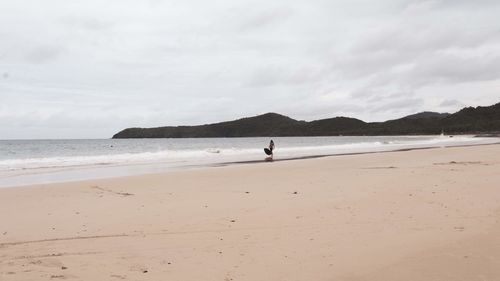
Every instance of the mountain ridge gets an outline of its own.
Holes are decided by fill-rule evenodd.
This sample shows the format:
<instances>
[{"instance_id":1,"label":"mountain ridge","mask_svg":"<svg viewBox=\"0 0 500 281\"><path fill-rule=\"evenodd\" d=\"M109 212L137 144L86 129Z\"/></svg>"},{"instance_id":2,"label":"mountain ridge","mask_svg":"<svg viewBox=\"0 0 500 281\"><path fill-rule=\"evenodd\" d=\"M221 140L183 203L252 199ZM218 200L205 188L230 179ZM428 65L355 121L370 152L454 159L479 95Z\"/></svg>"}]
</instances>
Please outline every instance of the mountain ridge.
<instances>
[{"instance_id":1,"label":"mountain ridge","mask_svg":"<svg viewBox=\"0 0 500 281\"><path fill-rule=\"evenodd\" d=\"M284 115L272 112L250 117L216 123L190 126L167 126L151 128L127 128L114 135L113 139L124 138L182 138L237 137L261 137L284 136L327 136L350 135L425 135L438 134L444 131L449 134L479 134L500 132L500 103L490 106L466 107L452 114L426 111L410 115L397 119L380 122L367 122L354 118L341 116L310 121L297 120Z\"/></svg>"}]
</instances>

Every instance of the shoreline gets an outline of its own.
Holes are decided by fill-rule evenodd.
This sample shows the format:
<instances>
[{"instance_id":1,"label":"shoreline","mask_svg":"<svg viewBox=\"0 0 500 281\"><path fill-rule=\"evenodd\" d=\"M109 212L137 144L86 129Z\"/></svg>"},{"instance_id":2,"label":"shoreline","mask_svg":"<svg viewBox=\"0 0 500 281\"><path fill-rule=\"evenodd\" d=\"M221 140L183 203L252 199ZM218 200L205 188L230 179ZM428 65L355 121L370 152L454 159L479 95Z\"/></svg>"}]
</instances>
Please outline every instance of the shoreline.
<instances>
[{"instance_id":1,"label":"shoreline","mask_svg":"<svg viewBox=\"0 0 500 281\"><path fill-rule=\"evenodd\" d=\"M189 164L174 166L159 162L157 163L142 163L126 165L86 165L67 167L32 169L37 172L22 174L16 174L0 178L0 189L21 187L59 183L67 183L103 179L112 179L135 176L160 174L185 170L195 170L236 165L261 164L266 164L276 162L281 162L312 159L341 156L371 154L397 152L442 148L463 147L490 145L500 144L500 139L493 143L447 145L400 148L394 149L357 152L353 152L329 154L323 154L293 157L275 159L271 161L261 160L230 161L217 163ZM12 185L2 183L2 180L12 181ZM46 180L47 176L54 175L55 179ZM131 171L133 169L141 169L142 167L143 172ZM28 183L19 183L27 179ZM113 175L105 175L111 171ZM34 178L30 183L29 178ZM39 178L44 179L42 182Z\"/></svg>"},{"instance_id":2,"label":"shoreline","mask_svg":"<svg viewBox=\"0 0 500 281\"><path fill-rule=\"evenodd\" d=\"M391 150L376 151L358 152L347 153L331 154L326 154L306 156L295 157L278 159L270 161L260 160L241 161L227 162L212 165L213 167L226 166L237 164L255 164L260 163L279 162L286 161L303 160L320 158L341 156L358 155L371 154L384 153L401 152L417 150L435 149L442 148L465 147L469 147L491 145L496 145L500 144L500 141L493 143L476 144L464 145L453 145L437 147L435 146L420 147L410 148L406 148Z\"/></svg>"},{"instance_id":3,"label":"shoreline","mask_svg":"<svg viewBox=\"0 0 500 281\"><path fill-rule=\"evenodd\" d=\"M52 279L79 280L231 280L297 280L400 281L403 275L405 280L477 280L477 275L491 281L500 278L500 243L500 208L498 184L500 180L500 144L363 154L277 162L272 165L231 165L213 169L199 169L126 177L0 189L0 278L7 281Z\"/></svg>"}]
</instances>

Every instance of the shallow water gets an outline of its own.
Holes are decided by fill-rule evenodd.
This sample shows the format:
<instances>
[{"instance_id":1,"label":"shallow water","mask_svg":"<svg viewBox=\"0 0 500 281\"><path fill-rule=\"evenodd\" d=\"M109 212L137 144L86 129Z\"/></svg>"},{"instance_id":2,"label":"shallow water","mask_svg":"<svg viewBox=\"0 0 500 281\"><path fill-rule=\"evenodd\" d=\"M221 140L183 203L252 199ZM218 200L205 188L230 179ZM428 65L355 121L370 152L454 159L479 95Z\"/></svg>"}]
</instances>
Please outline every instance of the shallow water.
<instances>
[{"instance_id":1,"label":"shallow water","mask_svg":"<svg viewBox=\"0 0 500 281\"><path fill-rule=\"evenodd\" d=\"M264 160L265 156L262 149L268 145L270 138L193 138L189 139L117 139L65 140L0 140L0 186L9 186L119 176L157 172L169 170L220 164L223 163ZM396 150L410 148L481 144L497 142L496 138L475 138L468 136L449 137L437 136L359 136L355 137L280 137L272 138L276 144L275 159L282 159L311 156Z\"/></svg>"}]
</instances>

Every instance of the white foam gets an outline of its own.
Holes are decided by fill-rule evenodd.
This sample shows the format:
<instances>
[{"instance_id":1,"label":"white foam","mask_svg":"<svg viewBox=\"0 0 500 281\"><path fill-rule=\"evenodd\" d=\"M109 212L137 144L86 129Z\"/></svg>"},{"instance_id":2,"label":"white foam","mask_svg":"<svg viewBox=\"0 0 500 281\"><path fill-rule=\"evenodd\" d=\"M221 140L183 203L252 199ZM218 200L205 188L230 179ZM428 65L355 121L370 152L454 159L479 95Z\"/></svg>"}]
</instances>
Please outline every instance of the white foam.
<instances>
[{"instance_id":1,"label":"white foam","mask_svg":"<svg viewBox=\"0 0 500 281\"><path fill-rule=\"evenodd\" d=\"M86 156L74 156L54 157L0 160L0 171L14 171L47 168L56 168L107 165L127 165L157 163L190 163L194 164L201 163L215 163L256 159L262 158L262 148L222 148L212 147L204 149L164 150L153 152L129 153ZM375 141L325 145L310 146L276 147L276 156L284 158L332 154L383 151L410 148L447 146L488 143L498 142L497 138L476 138L465 136L453 137L439 137L428 139L424 139L417 137L401 137L397 140L387 141Z\"/></svg>"}]
</instances>

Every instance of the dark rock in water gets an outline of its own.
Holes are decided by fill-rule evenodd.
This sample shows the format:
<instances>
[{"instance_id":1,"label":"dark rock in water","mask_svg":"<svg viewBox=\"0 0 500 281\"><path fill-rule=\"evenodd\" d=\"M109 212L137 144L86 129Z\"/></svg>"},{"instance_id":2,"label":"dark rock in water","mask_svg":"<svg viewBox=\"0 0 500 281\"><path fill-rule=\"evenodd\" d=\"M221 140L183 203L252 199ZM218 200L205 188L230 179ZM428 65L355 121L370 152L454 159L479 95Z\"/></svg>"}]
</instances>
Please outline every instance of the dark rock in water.
<instances>
[{"instance_id":1,"label":"dark rock in water","mask_svg":"<svg viewBox=\"0 0 500 281\"><path fill-rule=\"evenodd\" d=\"M260 137L283 136L330 136L353 135L439 135L442 131L446 134L493 134L497 137L500 130L500 103L486 107L467 107L453 114L430 112L423 112L397 119L383 122L374 122L368 123L354 118L338 117L313 121L309 122L296 120L276 113L269 113L257 116L219 123L194 126L172 126L152 128L128 128L114 135L113 138L193 138L226 137Z\"/></svg>"}]
</instances>

